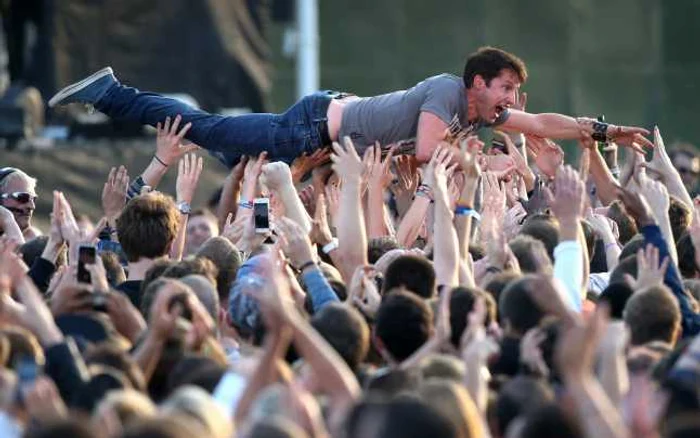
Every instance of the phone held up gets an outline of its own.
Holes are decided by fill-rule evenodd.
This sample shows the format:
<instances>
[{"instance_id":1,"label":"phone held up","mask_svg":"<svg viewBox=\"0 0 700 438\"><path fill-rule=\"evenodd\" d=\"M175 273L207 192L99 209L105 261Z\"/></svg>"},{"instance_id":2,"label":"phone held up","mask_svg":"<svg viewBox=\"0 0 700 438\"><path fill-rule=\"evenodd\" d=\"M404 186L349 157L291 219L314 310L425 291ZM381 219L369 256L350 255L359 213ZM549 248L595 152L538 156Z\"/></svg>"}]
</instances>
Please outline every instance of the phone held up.
<instances>
[{"instance_id":1,"label":"phone held up","mask_svg":"<svg viewBox=\"0 0 700 438\"><path fill-rule=\"evenodd\" d=\"M85 283L90 283L91 279L90 272L86 269L86 265L90 265L95 263L96 259L96 249L94 245L80 245L78 252L78 269L77 276L78 282Z\"/></svg>"},{"instance_id":2,"label":"phone held up","mask_svg":"<svg viewBox=\"0 0 700 438\"><path fill-rule=\"evenodd\" d=\"M255 232L260 234L264 234L270 231L269 208L269 198L256 198L253 203L254 223L255 228Z\"/></svg>"}]
</instances>

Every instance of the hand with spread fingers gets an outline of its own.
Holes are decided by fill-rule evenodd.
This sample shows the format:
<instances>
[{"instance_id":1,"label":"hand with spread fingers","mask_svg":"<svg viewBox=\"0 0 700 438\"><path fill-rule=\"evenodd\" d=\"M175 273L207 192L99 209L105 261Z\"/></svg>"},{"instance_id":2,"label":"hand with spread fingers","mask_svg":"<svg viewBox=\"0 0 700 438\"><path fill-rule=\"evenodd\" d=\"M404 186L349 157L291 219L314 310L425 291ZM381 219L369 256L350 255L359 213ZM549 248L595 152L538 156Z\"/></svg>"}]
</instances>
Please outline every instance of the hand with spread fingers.
<instances>
[{"instance_id":1,"label":"hand with spread fingers","mask_svg":"<svg viewBox=\"0 0 700 438\"><path fill-rule=\"evenodd\" d=\"M537 167L544 175L550 178L554 177L564 161L564 153L561 147L549 139L544 138L532 135L526 135L527 143L527 148L532 156Z\"/></svg>"},{"instance_id":2,"label":"hand with spread fingers","mask_svg":"<svg viewBox=\"0 0 700 438\"><path fill-rule=\"evenodd\" d=\"M162 165L169 166L177 162L184 154L200 149L196 144L185 142L184 138L193 124L189 122L180 128L182 117L177 115L171 125L171 118L167 117L163 124L159 123L156 126L157 133L156 148L156 158Z\"/></svg>"}]
</instances>

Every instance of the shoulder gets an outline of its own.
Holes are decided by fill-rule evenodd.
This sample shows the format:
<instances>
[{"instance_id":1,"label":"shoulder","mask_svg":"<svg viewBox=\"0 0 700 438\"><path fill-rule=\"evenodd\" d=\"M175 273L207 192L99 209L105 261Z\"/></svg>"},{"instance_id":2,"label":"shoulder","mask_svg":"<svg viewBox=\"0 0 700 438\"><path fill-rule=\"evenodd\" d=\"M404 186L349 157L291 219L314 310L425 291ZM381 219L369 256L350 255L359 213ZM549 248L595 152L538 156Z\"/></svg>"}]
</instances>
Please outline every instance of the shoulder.
<instances>
[{"instance_id":1,"label":"shoulder","mask_svg":"<svg viewBox=\"0 0 700 438\"><path fill-rule=\"evenodd\" d=\"M460 90L463 88L463 82L462 78L456 76L451 74L444 73L438 75L432 76L424 80L425 84L434 87L438 87L447 89Z\"/></svg>"}]
</instances>

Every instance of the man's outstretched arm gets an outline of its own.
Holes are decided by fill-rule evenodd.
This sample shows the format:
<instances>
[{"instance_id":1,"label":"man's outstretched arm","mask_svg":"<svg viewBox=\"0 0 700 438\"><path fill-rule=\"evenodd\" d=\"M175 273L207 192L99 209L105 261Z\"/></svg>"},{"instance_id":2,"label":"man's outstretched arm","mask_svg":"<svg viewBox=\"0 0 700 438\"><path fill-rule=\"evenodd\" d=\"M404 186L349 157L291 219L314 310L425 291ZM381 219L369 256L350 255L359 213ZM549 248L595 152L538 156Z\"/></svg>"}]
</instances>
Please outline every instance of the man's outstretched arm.
<instances>
[{"instance_id":1,"label":"man's outstretched arm","mask_svg":"<svg viewBox=\"0 0 700 438\"><path fill-rule=\"evenodd\" d=\"M649 131L643 128L600 123L592 119L586 118L575 118L565 115L554 113L531 114L526 112L511 109L507 118L500 127L500 129L554 139L579 139L584 131L592 135L598 132L619 144L631 147L633 142L643 147L653 147L653 143L643 136L649 135Z\"/></svg>"}]
</instances>

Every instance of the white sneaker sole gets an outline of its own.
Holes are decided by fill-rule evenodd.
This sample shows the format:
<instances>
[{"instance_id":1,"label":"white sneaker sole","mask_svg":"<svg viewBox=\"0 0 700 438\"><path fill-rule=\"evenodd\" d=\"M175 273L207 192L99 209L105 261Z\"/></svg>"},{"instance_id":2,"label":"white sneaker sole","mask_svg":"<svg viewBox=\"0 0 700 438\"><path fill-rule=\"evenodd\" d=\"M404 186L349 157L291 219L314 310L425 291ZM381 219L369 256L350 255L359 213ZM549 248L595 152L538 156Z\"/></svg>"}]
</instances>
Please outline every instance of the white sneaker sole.
<instances>
[{"instance_id":1,"label":"white sneaker sole","mask_svg":"<svg viewBox=\"0 0 700 438\"><path fill-rule=\"evenodd\" d=\"M48 105L52 108L56 106L60 101L73 94L80 91L101 78L114 73L111 67L106 67L82 80L64 88L58 92L49 100Z\"/></svg>"}]
</instances>

